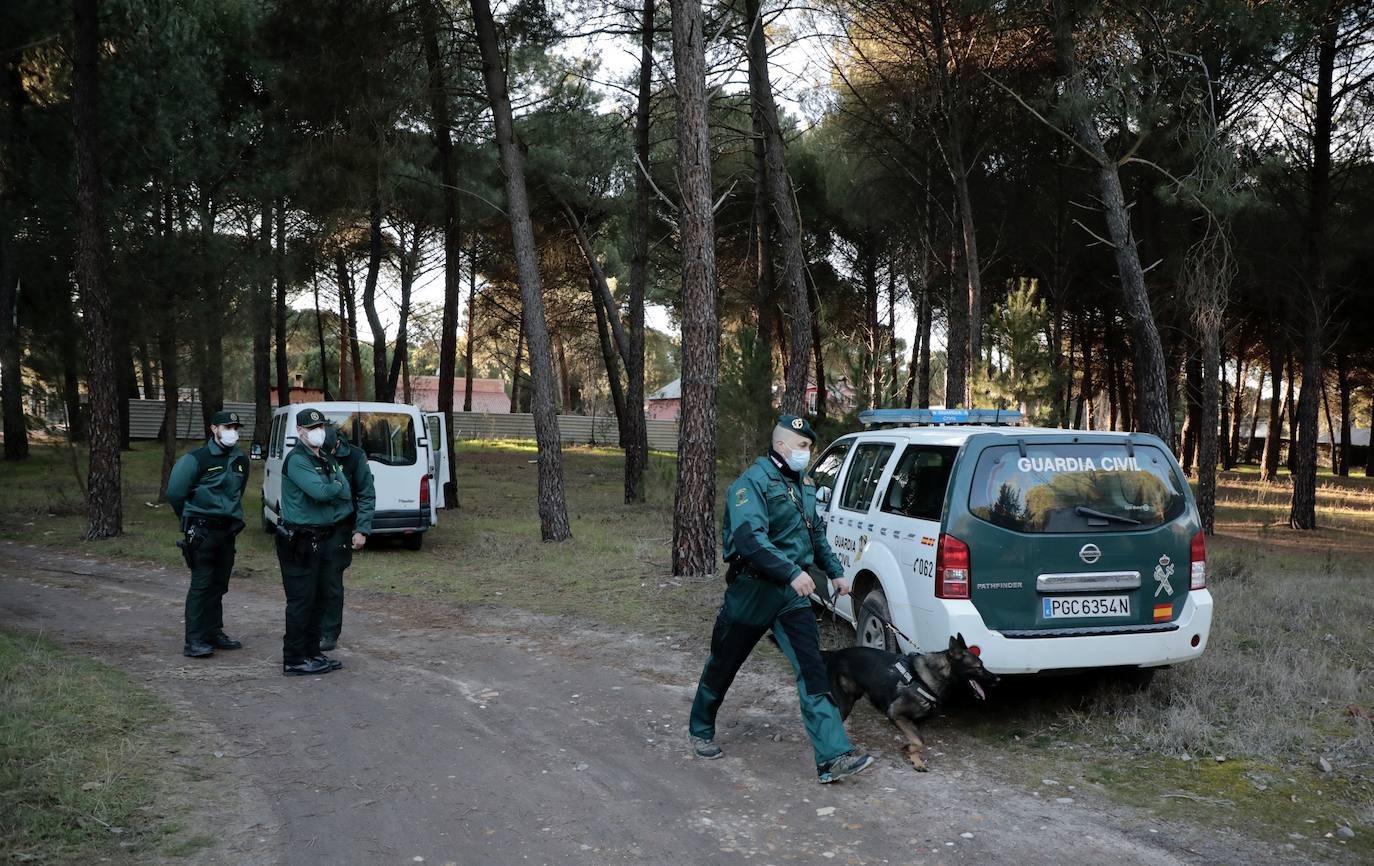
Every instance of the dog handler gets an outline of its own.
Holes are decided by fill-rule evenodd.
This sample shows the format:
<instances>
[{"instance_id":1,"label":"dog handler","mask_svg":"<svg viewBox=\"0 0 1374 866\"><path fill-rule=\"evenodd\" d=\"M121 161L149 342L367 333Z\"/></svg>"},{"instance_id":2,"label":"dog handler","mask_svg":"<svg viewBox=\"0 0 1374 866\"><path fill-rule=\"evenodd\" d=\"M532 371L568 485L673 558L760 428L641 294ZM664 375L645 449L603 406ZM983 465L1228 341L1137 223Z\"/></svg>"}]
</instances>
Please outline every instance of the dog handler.
<instances>
[{"instance_id":1,"label":"dog handler","mask_svg":"<svg viewBox=\"0 0 1374 866\"><path fill-rule=\"evenodd\" d=\"M241 649L242 643L224 634L222 600L227 591L235 559L235 538L244 526L242 500L248 477L248 462L241 450L236 447L241 424L238 413L220 410L211 416L211 439L203 446L182 456L175 464L168 480L166 498L181 522L184 538L178 542L191 574L184 611L185 633L184 656L195 658L212 656L215 650Z\"/></svg>"},{"instance_id":2,"label":"dog handler","mask_svg":"<svg viewBox=\"0 0 1374 866\"><path fill-rule=\"evenodd\" d=\"M323 655L320 648L322 611L337 561L347 554L353 509L351 486L338 462L322 450L325 440L327 419L318 409L306 408L297 413L297 443L283 462L280 500L282 523L277 529L276 546L286 598L285 633L283 643L283 674L290 676L321 674L341 668L343 663Z\"/></svg>"},{"instance_id":3,"label":"dog handler","mask_svg":"<svg viewBox=\"0 0 1374 866\"><path fill-rule=\"evenodd\" d=\"M784 414L774 428L770 453L757 459L728 489L722 538L728 569L726 594L712 633L711 648L691 710L689 733L695 755L712 760L723 754L714 741L716 715L736 674L758 641L769 629L795 671L804 727L812 743L820 783L828 783L858 773L872 764L874 759L852 747L831 694L819 644L819 633L809 599L816 586L807 569L818 567L829 573L837 594L847 595L850 587L842 576L842 567L825 538L824 524L817 518L815 486L804 474L817 434L803 418Z\"/></svg>"},{"instance_id":4,"label":"dog handler","mask_svg":"<svg viewBox=\"0 0 1374 866\"><path fill-rule=\"evenodd\" d=\"M349 444L347 437L331 424L327 429L323 451L337 459L351 487L353 512L350 528L350 544L340 551L334 562L334 569L323 607L320 649L324 651L334 650L341 632L344 606L344 573L351 564L353 552L362 549L371 530L375 506L375 489L373 477L365 454L359 446Z\"/></svg>"}]
</instances>

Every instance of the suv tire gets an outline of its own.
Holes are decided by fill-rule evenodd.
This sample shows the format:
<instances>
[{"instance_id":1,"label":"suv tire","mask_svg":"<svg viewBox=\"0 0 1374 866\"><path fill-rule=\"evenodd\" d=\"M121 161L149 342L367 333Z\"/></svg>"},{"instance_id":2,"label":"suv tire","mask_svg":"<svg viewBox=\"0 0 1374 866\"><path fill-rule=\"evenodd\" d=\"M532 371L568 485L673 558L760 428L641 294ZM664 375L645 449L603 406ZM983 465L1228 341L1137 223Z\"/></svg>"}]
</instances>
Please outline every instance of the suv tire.
<instances>
[{"instance_id":1,"label":"suv tire","mask_svg":"<svg viewBox=\"0 0 1374 866\"><path fill-rule=\"evenodd\" d=\"M891 621L890 608L881 588L875 588L863 597L856 620L855 637L855 646L876 648L892 652L898 652L896 639L884 625L883 620Z\"/></svg>"}]
</instances>

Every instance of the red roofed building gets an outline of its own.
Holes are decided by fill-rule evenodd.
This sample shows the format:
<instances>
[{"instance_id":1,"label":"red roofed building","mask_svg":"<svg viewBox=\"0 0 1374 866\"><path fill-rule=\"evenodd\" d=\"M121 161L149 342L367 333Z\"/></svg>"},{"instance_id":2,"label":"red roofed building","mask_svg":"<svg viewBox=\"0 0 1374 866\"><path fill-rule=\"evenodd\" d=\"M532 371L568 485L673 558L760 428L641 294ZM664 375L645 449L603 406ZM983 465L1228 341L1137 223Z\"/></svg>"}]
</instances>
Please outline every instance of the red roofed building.
<instances>
[{"instance_id":1,"label":"red roofed building","mask_svg":"<svg viewBox=\"0 0 1374 866\"><path fill-rule=\"evenodd\" d=\"M472 411L476 413L510 414L510 399L503 379L474 378L472 382ZM438 411L439 376L412 376L411 381L411 395L413 404L424 411ZM465 380L460 376L455 378L453 393L453 411L462 411L464 406Z\"/></svg>"}]
</instances>

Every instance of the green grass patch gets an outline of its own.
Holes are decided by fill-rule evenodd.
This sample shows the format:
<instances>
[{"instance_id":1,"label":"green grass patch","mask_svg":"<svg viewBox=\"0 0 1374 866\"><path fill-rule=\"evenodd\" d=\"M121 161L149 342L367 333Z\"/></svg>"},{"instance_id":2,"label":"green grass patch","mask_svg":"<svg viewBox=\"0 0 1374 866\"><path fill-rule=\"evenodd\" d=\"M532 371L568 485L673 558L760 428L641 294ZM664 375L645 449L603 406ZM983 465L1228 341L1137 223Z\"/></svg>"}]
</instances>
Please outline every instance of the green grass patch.
<instances>
[{"instance_id":1,"label":"green grass patch","mask_svg":"<svg viewBox=\"0 0 1374 866\"><path fill-rule=\"evenodd\" d=\"M94 661L66 653L42 638L0 630L0 861L18 861L27 856L41 856L43 863L94 862L101 854L121 861L153 846L163 834L146 812L156 797L160 769L151 729L169 719L171 709L152 694L134 685L124 674Z\"/></svg>"}]
</instances>

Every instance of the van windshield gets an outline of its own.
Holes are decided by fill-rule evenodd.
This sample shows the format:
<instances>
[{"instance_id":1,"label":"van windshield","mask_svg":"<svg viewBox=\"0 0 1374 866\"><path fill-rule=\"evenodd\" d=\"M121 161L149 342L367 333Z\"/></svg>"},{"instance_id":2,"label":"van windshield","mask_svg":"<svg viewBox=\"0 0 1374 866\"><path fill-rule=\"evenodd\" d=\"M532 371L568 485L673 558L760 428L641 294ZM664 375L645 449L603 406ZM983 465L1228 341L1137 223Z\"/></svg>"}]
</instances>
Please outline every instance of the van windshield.
<instances>
[{"instance_id":1,"label":"van windshield","mask_svg":"<svg viewBox=\"0 0 1374 866\"><path fill-rule=\"evenodd\" d=\"M986 449L979 457L968 505L973 516L1007 529L1029 533L1124 531L1156 527L1179 516L1187 505L1183 485L1165 454L1156 447L1136 444L1130 454L1124 444L1098 443L1027 444L1023 457L1019 445L997 446Z\"/></svg>"}]
</instances>

